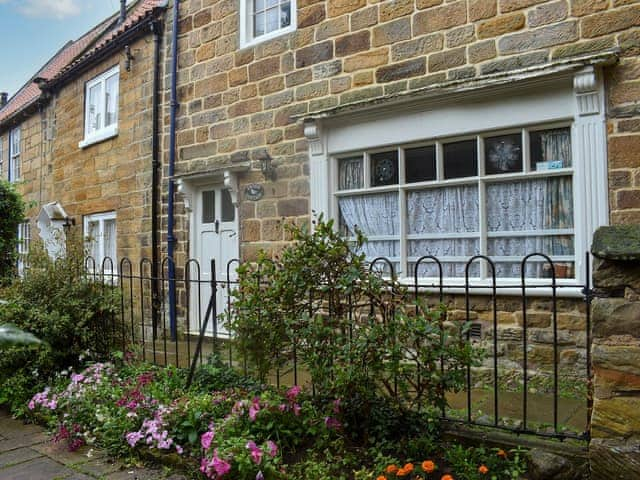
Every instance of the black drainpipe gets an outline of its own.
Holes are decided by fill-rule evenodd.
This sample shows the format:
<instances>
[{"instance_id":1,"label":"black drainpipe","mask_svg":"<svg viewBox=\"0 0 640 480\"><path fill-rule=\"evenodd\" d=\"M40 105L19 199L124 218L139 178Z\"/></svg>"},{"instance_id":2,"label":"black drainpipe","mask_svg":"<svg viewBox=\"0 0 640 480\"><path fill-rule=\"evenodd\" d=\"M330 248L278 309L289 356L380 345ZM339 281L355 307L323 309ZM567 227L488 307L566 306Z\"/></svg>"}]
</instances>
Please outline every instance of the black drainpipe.
<instances>
[{"instance_id":1,"label":"black drainpipe","mask_svg":"<svg viewBox=\"0 0 640 480\"><path fill-rule=\"evenodd\" d=\"M161 41L163 25L161 21L154 21L150 26L152 32L154 37L154 62L152 104L152 193L151 208L152 230L152 298L152 311L153 333L155 339L159 317L158 306L160 301L159 286L159 264L160 260L159 243L159 204L160 170L161 164L159 156L159 96Z\"/></svg>"},{"instance_id":2,"label":"black drainpipe","mask_svg":"<svg viewBox=\"0 0 640 480\"><path fill-rule=\"evenodd\" d=\"M117 23L118 25L122 24L125 20L127 15L126 2L126 0L120 0L120 12L119 17Z\"/></svg>"}]
</instances>

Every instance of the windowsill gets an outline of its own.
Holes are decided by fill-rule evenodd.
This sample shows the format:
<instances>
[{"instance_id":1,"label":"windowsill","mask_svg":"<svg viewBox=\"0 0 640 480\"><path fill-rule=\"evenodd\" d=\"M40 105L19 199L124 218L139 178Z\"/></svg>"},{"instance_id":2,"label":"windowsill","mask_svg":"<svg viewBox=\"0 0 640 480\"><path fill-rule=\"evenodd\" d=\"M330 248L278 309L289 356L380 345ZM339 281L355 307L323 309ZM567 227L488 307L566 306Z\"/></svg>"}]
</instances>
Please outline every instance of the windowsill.
<instances>
[{"instance_id":1,"label":"windowsill","mask_svg":"<svg viewBox=\"0 0 640 480\"><path fill-rule=\"evenodd\" d=\"M584 298L583 287L577 279L566 279L556 279L555 293L557 298ZM526 296L552 297L554 289L551 284L551 279L525 279ZM521 281L517 279L496 279L496 296L521 296L523 291ZM470 295L493 295L493 290L492 280L486 279L470 278L468 290ZM458 278L443 278L443 285L443 294L462 295L466 294L465 280ZM418 278L418 291L422 293L440 293L439 278ZM411 291L415 290L415 279L404 277L397 280Z\"/></svg>"},{"instance_id":2,"label":"windowsill","mask_svg":"<svg viewBox=\"0 0 640 480\"><path fill-rule=\"evenodd\" d=\"M85 148L92 145L106 140L114 137L118 135L118 125L114 125L98 131L87 137L78 143L79 148Z\"/></svg>"},{"instance_id":3,"label":"windowsill","mask_svg":"<svg viewBox=\"0 0 640 480\"><path fill-rule=\"evenodd\" d=\"M241 39L240 45L240 49L249 48L265 42L282 36L293 32L297 29L294 25L290 25L290 26L253 38L249 40L245 40Z\"/></svg>"}]
</instances>

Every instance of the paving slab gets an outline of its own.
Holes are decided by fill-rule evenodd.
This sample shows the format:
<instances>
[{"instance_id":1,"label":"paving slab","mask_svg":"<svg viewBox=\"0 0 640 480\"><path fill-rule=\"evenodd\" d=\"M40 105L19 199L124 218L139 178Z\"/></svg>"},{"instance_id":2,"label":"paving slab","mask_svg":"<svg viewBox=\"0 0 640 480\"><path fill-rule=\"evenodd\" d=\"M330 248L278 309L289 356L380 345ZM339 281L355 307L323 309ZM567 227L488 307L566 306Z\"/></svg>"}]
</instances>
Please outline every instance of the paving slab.
<instances>
[{"instance_id":1,"label":"paving slab","mask_svg":"<svg viewBox=\"0 0 640 480\"><path fill-rule=\"evenodd\" d=\"M0 469L0 480L51 480L68 477L76 473L67 467L47 457L41 457L17 465L6 468Z\"/></svg>"},{"instance_id":2,"label":"paving slab","mask_svg":"<svg viewBox=\"0 0 640 480\"><path fill-rule=\"evenodd\" d=\"M28 447L24 447L6 452L0 454L0 469L10 466L25 462L43 456L42 454Z\"/></svg>"}]
</instances>

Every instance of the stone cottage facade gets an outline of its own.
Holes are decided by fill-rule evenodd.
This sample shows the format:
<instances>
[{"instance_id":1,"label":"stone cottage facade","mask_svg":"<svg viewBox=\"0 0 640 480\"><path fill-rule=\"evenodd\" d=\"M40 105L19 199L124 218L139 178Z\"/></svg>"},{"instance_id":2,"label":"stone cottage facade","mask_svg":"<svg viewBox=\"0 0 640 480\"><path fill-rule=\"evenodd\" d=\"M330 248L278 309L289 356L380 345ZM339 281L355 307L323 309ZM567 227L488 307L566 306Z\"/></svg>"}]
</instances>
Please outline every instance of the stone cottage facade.
<instances>
[{"instance_id":1,"label":"stone cottage facade","mask_svg":"<svg viewBox=\"0 0 640 480\"><path fill-rule=\"evenodd\" d=\"M24 229L28 236L44 240L50 253L55 255L69 228L74 228L88 238L87 249L99 266L108 258L104 267L108 271L118 270L117 260L124 257L139 258L152 256L152 170L154 74L158 61L154 57L153 27L160 36L161 1L137 1L126 10L95 27L80 39L69 43L0 110L0 124L3 158L7 158L6 178L18 183L18 189L30 205ZM26 241L21 248L26 251Z\"/></svg>"},{"instance_id":2,"label":"stone cottage facade","mask_svg":"<svg viewBox=\"0 0 640 480\"><path fill-rule=\"evenodd\" d=\"M314 212L333 218L347 236L358 226L369 237L368 256L389 256L399 277L411 277L418 258L426 253L440 257L450 283L461 282L466 259L480 253L496 260L496 277L507 295L510 279L519 279L521 257L537 251L554 258L559 283L582 286L591 276L586 260L594 232L601 226L640 223L640 124L638 120L640 4L623 0L325 0L274 0L270 1L190 0L179 3L176 145L173 181L176 185L173 241L178 265L191 256L205 264L215 257L218 280L226 280L224 266L232 257L250 261L261 248L276 253L287 241L285 222L307 223ZM562 294L563 371L588 362L585 349L589 340L579 286ZM529 304L528 318L533 347L540 361L551 361L549 300L543 296ZM594 432L606 452L616 448L606 438L632 438L636 434L605 418L629 415L631 410L610 412L601 398L595 404L600 425ZM507 309L498 313L500 341L522 343L522 318ZM480 262L469 272L479 286L490 286L492 271ZM550 277L543 262L532 262L525 274L532 280ZM474 318L488 326L491 315L479 307ZM433 266L423 266L418 275L436 277ZM606 462L593 462L595 473L607 472ZM624 440L625 452L633 451L633 441ZM451 303L463 315L459 298Z\"/></svg>"}]
</instances>

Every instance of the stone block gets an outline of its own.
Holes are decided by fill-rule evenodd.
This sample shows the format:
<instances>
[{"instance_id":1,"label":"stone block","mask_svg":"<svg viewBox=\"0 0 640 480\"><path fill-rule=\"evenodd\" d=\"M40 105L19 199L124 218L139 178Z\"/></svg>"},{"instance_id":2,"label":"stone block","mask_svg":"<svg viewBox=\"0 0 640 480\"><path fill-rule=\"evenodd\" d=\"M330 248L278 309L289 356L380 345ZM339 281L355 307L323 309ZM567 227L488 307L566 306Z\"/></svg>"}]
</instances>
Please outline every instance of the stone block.
<instances>
[{"instance_id":1,"label":"stone block","mask_svg":"<svg viewBox=\"0 0 640 480\"><path fill-rule=\"evenodd\" d=\"M528 23L529 27L536 27L564 20L568 14L568 6L566 0L559 0L551 3L542 5L529 12L528 17Z\"/></svg>"},{"instance_id":2,"label":"stone block","mask_svg":"<svg viewBox=\"0 0 640 480\"><path fill-rule=\"evenodd\" d=\"M497 15L497 0L469 0L469 20L472 22L492 17Z\"/></svg>"},{"instance_id":3,"label":"stone block","mask_svg":"<svg viewBox=\"0 0 640 480\"><path fill-rule=\"evenodd\" d=\"M327 0L328 8L328 13L330 17L334 17L357 10L366 6L366 0Z\"/></svg>"},{"instance_id":4,"label":"stone block","mask_svg":"<svg viewBox=\"0 0 640 480\"><path fill-rule=\"evenodd\" d=\"M340 104L347 104L359 102L379 97L383 95L383 88L379 86L363 88L347 92L341 95L340 100Z\"/></svg>"},{"instance_id":5,"label":"stone block","mask_svg":"<svg viewBox=\"0 0 640 480\"><path fill-rule=\"evenodd\" d=\"M443 4L443 0L417 0L416 4L418 9L422 9L429 8L439 5Z\"/></svg>"},{"instance_id":6,"label":"stone block","mask_svg":"<svg viewBox=\"0 0 640 480\"><path fill-rule=\"evenodd\" d=\"M342 60L334 60L326 63L314 65L312 68L312 74L313 78L317 80L331 77L341 73L342 69Z\"/></svg>"},{"instance_id":7,"label":"stone block","mask_svg":"<svg viewBox=\"0 0 640 480\"><path fill-rule=\"evenodd\" d=\"M309 209L308 200L305 198L301 199L290 199L282 200L278 201L277 206L278 216L283 217L292 217L305 215L309 215Z\"/></svg>"},{"instance_id":8,"label":"stone block","mask_svg":"<svg viewBox=\"0 0 640 480\"><path fill-rule=\"evenodd\" d=\"M584 41L561 46L556 48L552 52L552 58L554 59L581 56L590 53L598 52L615 47L615 39L612 37L606 37L595 40Z\"/></svg>"},{"instance_id":9,"label":"stone block","mask_svg":"<svg viewBox=\"0 0 640 480\"><path fill-rule=\"evenodd\" d=\"M280 61L279 57L270 57L272 58L267 58L254 63L250 64L248 68L248 75L250 81L258 81L270 76L278 74L280 71Z\"/></svg>"},{"instance_id":10,"label":"stone block","mask_svg":"<svg viewBox=\"0 0 640 480\"><path fill-rule=\"evenodd\" d=\"M609 138L608 147L609 168L636 168L640 167L640 159L636 152L640 151L640 135L628 135L624 136L613 136Z\"/></svg>"},{"instance_id":11,"label":"stone block","mask_svg":"<svg viewBox=\"0 0 640 480\"><path fill-rule=\"evenodd\" d=\"M370 27L378 23L378 5L373 5L373 6L359 10L351 14L351 30L356 31L365 28Z\"/></svg>"},{"instance_id":12,"label":"stone block","mask_svg":"<svg viewBox=\"0 0 640 480\"><path fill-rule=\"evenodd\" d=\"M478 27L478 38L482 39L494 37L519 30L523 28L525 24L525 17L523 13L512 13L514 14L504 15L482 22Z\"/></svg>"},{"instance_id":13,"label":"stone block","mask_svg":"<svg viewBox=\"0 0 640 480\"><path fill-rule=\"evenodd\" d=\"M467 14L466 1L461 0L456 2L444 5L419 12L414 16L413 31L413 35L418 35L445 30L453 27L465 24L467 20Z\"/></svg>"},{"instance_id":14,"label":"stone block","mask_svg":"<svg viewBox=\"0 0 640 480\"><path fill-rule=\"evenodd\" d=\"M301 49L296 52L296 68L302 68L331 59L333 56L333 41L326 41L324 42L318 43Z\"/></svg>"},{"instance_id":15,"label":"stone block","mask_svg":"<svg viewBox=\"0 0 640 480\"><path fill-rule=\"evenodd\" d=\"M373 29L372 45L376 47L396 43L404 40L408 40L411 36L411 22L409 17L395 20L378 26Z\"/></svg>"},{"instance_id":16,"label":"stone block","mask_svg":"<svg viewBox=\"0 0 640 480\"><path fill-rule=\"evenodd\" d=\"M594 381L593 379L594 389L594 397L600 399L606 399L621 395L632 396L640 396L640 376L624 372L603 368L597 366L593 368Z\"/></svg>"},{"instance_id":17,"label":"stone block","mask_svg":"<svg viewBox=\"0 0 640 480\"><path fill-rule=\"evenodd\" d=\"M464 46L457 49L448 50L431 54L428 61L429 72L437 72L443 70L448 70L448 69L463 65L466 63L466 50Z\"/></svg>"},{"instance_id":18,"label":"stone block","mask_svg":"<svg viewBox=\"0 0 640 480\"><path fill-rule=\"evenodd\" d=\"M572 42L578 39L578 25L576 21L573 20L544 27L535 30L518 33L506 36L500 39L498 43L499 51L504 54L516 53L520 53L562 44Z\"/></svg>"},{"instance_id":19,"label":"stone block","mask_svg":"<svg viewBox=\"0 0 640 480\"><path fill-rule=\"evenodd\" d=\"M611 226L601 227L595 232L591 249L592 254L600 259L621 262L640 262L640 225L619 225Z\"/></svg>"},{"instance_id":20,"label":"stone block","mask_svg":"<svg viewBox=\"0 0 640 480\"><path fill-rule=\"evenodd\" d=\"M633 375L640 376L640 344L629 344L613 345L597 343L593 345L592 354L592 359L594 367L621 372Z\"/></svg>"},{"instance_id":21,"label":"stone block","mask_svg":"<svg viewBox=\"0 0 640 480\"><path fill-rule=\"evenodd\" d=\"M343 66L343 70L348 73L363 69L367 69L387 64L389 55L389 51L386 47L381 49L372 50L354 55L345 59Z\"/></svg>"},{"instance_id":22,"label":"stone block","mask_svg":"<svg viewBox=\"0 0 640 480\"><path fill-rule=\"evenodd\" d=\"M326 17L326 13L324 4L316 4L309 7L300 9L298 12L298 28L302 29L310 26L318 24L323 21Z\"/></svg>"},{"instance_id":23,"label":"stone block","mask_svg":"<svg viewBox=\"0 0 640 480\"><path fill-rule=\"evenodd\" d=\"M335 52L336 56L344 56L351 55L370 48L370 31L364 30L359 32L341 37L335 40Z\"/></svg>"},{"instance_id":24,"label":"stone block","mask_svg":"<svg viewBox=\"0 0 640 480\"><path fill-rule=\"evenodd\" d=\"M594 406L592 418L592 436L595 438L613 438L622 439L640 435L640 399L633 397L615 397L608 399L594 399Z\"/></svg>"},{"instance_id":25,"label":"stone block","mask_svg":"<svg viewBox=\"0 0 640 480\"><path fill-rule=\"evenodd\" d=\"M376 72L376 79L378 83L385 83L398 80L425 74L426 72L426 62L424 58L420 58L418 59L412 60L397 64L381 67Z\"/></svg>"},{"instance_id":26,"label":"stone block","mask_svg":"<svg viewBox=\"0 0 640 480\"><path fill-rule=\"evenodd\" d=\"M333 37L346 33L349 29L349 18L346 14L340 17L329 19L316 26L315 41L318 42Z\"/></svg>"},{"instance_id":27,"label":"stone block","mask_svg":"<svg viewBox=\"0 0 640 480\"><path fill-rule=\"evenodd\" d=\"M412 13L414 8L414 0L390 0L380 4L379 11L380 22L386 22L396 18L408 15Z\"/></svg>"},{"instance_id":28,"label":"stone block","mask_svg":"<svg viewBox=\"0 0 640 480\"><path fill-rule=\"evenodd\" d=\"M435 33L404 42L398 43L391 46L391 57L392 61L398 61L403 60L437 51L443 49L444 37L442 33Z\"/></svg>"},{"instance_id":29,"label":"stone block","mask_svg":"<svg viewBox=\"0 0 640 480\"><path fill-rule=\"evenodd\" d=\"M446 33L446 44L447 48L453 48L470 43L475 39L475 29L473 25L467 25L453 29Z\"/></svg>"},{"instance_id":30,"label":"stone block","mask_svg":"<svg viewBox=\"0 0 640 480\"><path fill-rule=\"evenodd\" d=\"M526 316L528 328L548 328L551 324L551 312L545 312L527 311L527 316ZM513 314L515 318L518 325L523 326L523 315L522 311L517 311Z\"/></svg>"},{"instance_id":31,"label":"stone block","mask_svg":"<svg viewBox=\"0 0 640 480\"><path fill-rule=\"evenodd\" d=\"M640 5L636 5L625 8L623 8L584 17L581 21L581 27L582 35L587 38L592 38L634 27L640 25Z\"/></svg>"},{"instance_id":32,"label":"stone block","mask_svg":"<svg viewBox=\"0 0 640 480\"><path fill-rule=\"evenodd\" d=\"M494 58L497 56L496 46L494 40L486 40L488 41L478 42L473 44L468 47L468 61L471 63L477 63Z\"/></svg>"},{"instance_id":33,"label":"stone block","mask_svg":"<svg viewBox=\"0 0 640 480\"><path fill-rule=\"evenodd\" d=\"M543 3L547 0L500 0L500 11L504 13L526 8L538 4Z\"/></svg>"},{"instance_id":34,"label":"stone block","mask_svg":"<svg viewBox=\"0 0 640 480\"><path fill-rule=\"evenodd\" d=\"M623 440L625 439L613 439L593 438L590 443L589 448L589 454L591 474L591 479L625 479L640 478L640 446L637 439Z\"/></svg>"},{"instance_id":35,"label":"stone block","mask_svg":"<svg viewBox=\"0 0 640 480\"><path fill-rule=\"evenodd\" d=\"M489 62L481 66L481 74L485 75L511 71L545 63L547 62L548 56L547 52L543 51L509 57Z\"/></svg>"}]
</instances>

